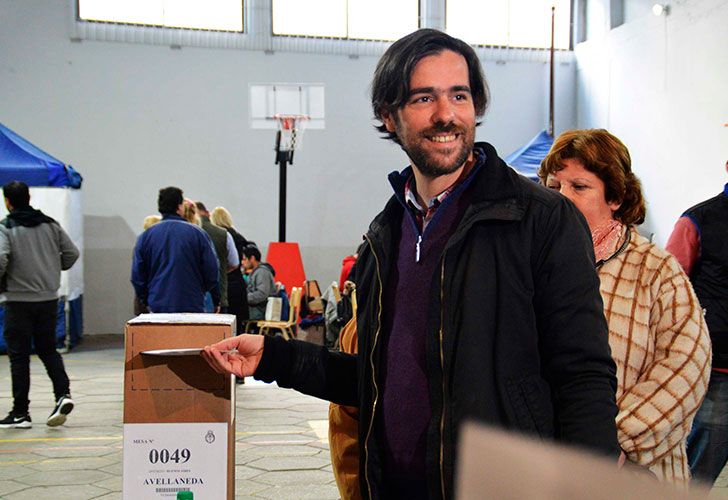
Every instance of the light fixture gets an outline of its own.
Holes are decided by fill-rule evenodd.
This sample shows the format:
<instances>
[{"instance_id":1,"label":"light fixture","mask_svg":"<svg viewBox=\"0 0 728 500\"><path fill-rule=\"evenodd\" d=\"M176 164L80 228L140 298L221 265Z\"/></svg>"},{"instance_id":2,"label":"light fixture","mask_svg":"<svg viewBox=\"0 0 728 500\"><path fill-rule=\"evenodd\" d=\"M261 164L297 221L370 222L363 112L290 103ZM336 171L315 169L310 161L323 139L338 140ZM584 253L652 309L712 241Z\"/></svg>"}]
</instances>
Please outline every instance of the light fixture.
<instances>
[{"instance_id":1,"label":"light fixture","mask_svg":"<svg viewBox=\"0 0 728 500\"><path fill-rule=\"evenodd\" d=\"M652 11L655 16L669 15L669 11L670 11L669 5L665 4L658 3L654 3L652 7Z\"/></svg>"}]
</instances>

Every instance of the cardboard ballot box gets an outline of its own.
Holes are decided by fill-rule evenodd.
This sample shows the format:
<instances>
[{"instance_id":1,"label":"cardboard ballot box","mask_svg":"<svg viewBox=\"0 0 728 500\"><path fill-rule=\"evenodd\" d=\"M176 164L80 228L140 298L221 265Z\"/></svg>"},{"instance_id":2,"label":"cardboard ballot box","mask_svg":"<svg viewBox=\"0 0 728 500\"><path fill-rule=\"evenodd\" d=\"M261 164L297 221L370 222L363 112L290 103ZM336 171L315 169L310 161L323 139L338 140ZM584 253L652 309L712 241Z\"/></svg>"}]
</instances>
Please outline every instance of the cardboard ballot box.
<instances>
[{"instance_id":1,"label":"cardboard ballot box","mask_svg":"<svg viewBox=\"0 0 728 500\"><path fill-rule=\"evenodd\" d=\"M123 499L175 499L178 491L192 491L196 499L234 499L235 387L232 377L216 373L195 349L234 336L235 315L224 315L179 313L175 314L143 314L129 321L126 326L125 339Z\"/></svg>"}]
</instances>

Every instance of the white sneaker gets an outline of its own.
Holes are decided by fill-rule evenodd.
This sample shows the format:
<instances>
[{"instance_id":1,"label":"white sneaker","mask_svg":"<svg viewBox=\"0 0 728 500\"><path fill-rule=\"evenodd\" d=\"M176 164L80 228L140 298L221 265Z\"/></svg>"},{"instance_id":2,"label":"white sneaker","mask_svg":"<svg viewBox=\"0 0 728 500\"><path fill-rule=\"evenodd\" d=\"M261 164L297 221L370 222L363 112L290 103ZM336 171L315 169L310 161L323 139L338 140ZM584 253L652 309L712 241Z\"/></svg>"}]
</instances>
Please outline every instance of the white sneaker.
<instances>
[{"instance_id":1,"label":"white sneaker","mask_svg":"<svg viewBox=\"0 0 728 500\"><path fill-rule=\"evenodd\" d=\"M22 415L16 415L11 412L4 419L0 420L0 428L19 428L23 429L32 427L32 422L29 413Z\"/></svg>"},{"instance_id":2,"label":"white sneaker","mask_svg":"<svg viewBox=\"0 0 728 500\"><path fill-rule=\"evenodd\" d=\"M53 411L47 419L47 425L52 427L61 425L65 423L67 416L74 408L74 403L69 394L60 398L59 399Z\"/></svg>"}]
</instances>

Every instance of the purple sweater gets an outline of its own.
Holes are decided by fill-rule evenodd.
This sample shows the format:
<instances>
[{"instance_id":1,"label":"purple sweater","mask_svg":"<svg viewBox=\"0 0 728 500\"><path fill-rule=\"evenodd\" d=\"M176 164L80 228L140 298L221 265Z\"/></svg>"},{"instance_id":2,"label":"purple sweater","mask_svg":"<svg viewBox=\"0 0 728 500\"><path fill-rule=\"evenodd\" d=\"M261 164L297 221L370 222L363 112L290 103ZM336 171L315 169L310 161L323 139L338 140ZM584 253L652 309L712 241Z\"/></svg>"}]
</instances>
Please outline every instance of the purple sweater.
<instances>
[{"instance_id":1,"label":"purple sweater","mask_svg":"<svg viewBox=\"0 0 728 500\"><path fill-rule=\"evenodd\" d=\"M426 359L427 311L434 275L439 268L440 257L450 237L454 232L467 207L467 192L463 193L473 173L453 190L438 208L434 216L427 226L420 242L420 260L416 261L417 245L420 232L413 215L407 207L401 226L401 233L395 265L385 285L383 311L383 331L386 335L382 373L383 384L378 434L384 447L384 474L387 481L395 483L425 480L425 454L427 430L431 416Z\"/></svg>"}]
</instances>

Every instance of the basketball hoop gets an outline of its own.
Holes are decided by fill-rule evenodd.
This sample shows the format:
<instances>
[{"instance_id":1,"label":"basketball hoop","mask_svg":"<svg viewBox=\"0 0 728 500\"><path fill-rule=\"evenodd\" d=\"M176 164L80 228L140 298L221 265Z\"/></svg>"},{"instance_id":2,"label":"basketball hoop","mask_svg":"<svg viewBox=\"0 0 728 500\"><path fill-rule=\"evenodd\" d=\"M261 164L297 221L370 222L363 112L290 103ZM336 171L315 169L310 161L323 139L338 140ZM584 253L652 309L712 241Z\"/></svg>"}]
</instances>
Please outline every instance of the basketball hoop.
<instances>
[{"instance_id":1,"label":"basketball hoop","mask_svg":"<svg viewBox=\"0 0 728 500\"><path fill-rule=\"evenodd\" d=\"M285 114L277 114L272 117L277 121L278 131L276 138L276 152L292 152L301 146L306 123L311 118L307 115Z\"/></svg>"}]
</instances>

